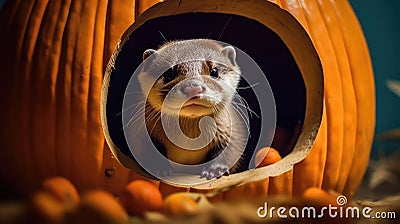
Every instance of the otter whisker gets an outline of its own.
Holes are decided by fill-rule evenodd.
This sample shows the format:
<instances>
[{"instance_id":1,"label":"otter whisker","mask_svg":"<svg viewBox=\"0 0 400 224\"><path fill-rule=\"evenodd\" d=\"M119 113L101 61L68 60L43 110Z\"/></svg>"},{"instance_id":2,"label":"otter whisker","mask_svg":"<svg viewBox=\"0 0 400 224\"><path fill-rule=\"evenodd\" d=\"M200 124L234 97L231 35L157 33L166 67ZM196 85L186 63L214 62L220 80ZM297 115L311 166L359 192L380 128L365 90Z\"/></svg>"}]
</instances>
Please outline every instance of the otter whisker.
<instances>
[{"instance_id":1,"label":"otter whisker","mask_svg":"<svg viewBox=\"0 0 400 224\"><path fill-rule=\"evenodd\" d=\"M137 117L138 113L140 113L140 110L139 110L135 112L136 113L132 115L133 111L131 114L129 121L121 127L121 131L122 130L128 127L132 124L138 121L142 118L144 117L144 113L140 114L137 118L136 115Z\"/></svg>"},{"instance_id":2,"label":"otter whisker","mask_svg":"<svg viewBox=\"0 0 400 224\"><path fill-rule=\"evenodd\" d=\"M153 132L153 131L157 125L157 123L161 120L161 116L155 115L157 117L155 123L154 122L153 126L149 132L150 137L151 136ZM157 114L156 112L155 114Z\"/></svg>"},{"instance_id":3,"label":"otter whisker","mask_svg":"<svg viewBox=\"0 0 400 224\"><path fill-rule=\"evenodd\" d=\"M253 114L258 118L260 118L260 116L253 110L248 107L250 106L241 103L235 102L232 103L236 105L236 106L244 108L250 112L250 116L251 118Z\"/></svg>"},{"instance_id":4,"label":"otter whisker","mask_svg":"<svg viewBox=\"0 0 400 224\"><path fill-rule=\"evenodd\" d=\"M222 36L228 25L231 21L233 17L231 16L230 16L226 23L225 23L223 28L218 38L219 41Z\"/></svg>"},{"instance_id":5,"label":"otter whisker","mask_svg":"<svg viewBox=\"0 0 400 224\"><path fill-rule=\"evenodd\" d=\"M143 102L139 102L134 109L133 109L131 114L129 115L131 116L129 120L122 128L126 128L130 126L130 125L135 123L143 119L144 119L145 115L144 110L142 110L138 107L142 105L145 106L144 104L147 102L143 101L145 102L141 101ZM137 134L139 130L143 127L143 122L138 129L138 131L134 134Z\"/></svg>"},{"instance_id":6,"label":"otter whisker","mask_svg":"<svg viewBox=\"0 0 400 224\"><path fill-rule=\"evenodd\" d=\"M238 109L241 107L234 107L234 109L236 112L241 118L244 122L245 126L246 126L247 130L250 130L249 122L246 115L246 112L242 111L244 110Z\"/></svg>"},{"instance_id":7,"label":"otter whisker","mask_svg":"<svg viewBox=\"0 0 400 224\"><path fill-rule=\"evenodd\" d=\"M147 102L144 100L142 101L141 101L137 103L131 105L125 108L120 112L116 114L115 115L115 116L119 116L123 113L131 109L132 109L131 117L134 110L135 111L136 108L142 104L144 105ZM135 107L134 108L134 109L131 108Z\"/></svg>"},{"instance_id":8,"label":"otter whisker","mask_svg":"<svg viewBox=\"0 0 400 224\"><path fill-rule=\"evenodd\" d=\"M243 97L236 93L234 96L234 99L232 101L233 104L235 104L239 106L245 107L249 112L250 110L250 116L252 119L252 114L253 114L258 118L260 118L260 114L259 116L254 110L252 110L247 102ZM235 101L235 99L241 101L239 102ZM244 103L239 103L242 102Z\"/></svg>"},{"instance_id":9,"label":"otter whisker","mask_svg":"<svg viewBox=\"0 0 400 224\"><path fill-rule=\"evenodd\" d=\"M121 127L122 130L128 127L133 123L134 123L140 119L141 118L136 118L136 119L133 117L131 117L127 123L123 125L122 129Z\"/></svg>"},{"instance_id":10,"label":"otter whisker","mask_svg":"<svg viewBox=\"0 0 400 224\"><path fill-rule=\"evenodd\" d=\"M152 110L151 110L147 116L148 116L147 119L158 119L156 118L161 116L159 116L159 112ZM146 119L146 115L145 113L141 113L136 119L133 123L135 123L137 121L144 119ZM136 130L135 134L136 136L143 127L145 123L144 121L137 129L137 132ZM135 115L139 112L140 113L141 111L140 110L136 112Z\"/></svg>"},{"instance_id":11,"label":"otter whisker","mask_svg":"<svg viewBox=\"0 0 400 224\"><path fill-rule=\"evenodd\" d=\"M168 42L168 41L161 31L160 30L158 31L162 38L167 42Z\"/></svg>"},{"instance_id":12,"label":"otter whisker","mask_svg":"<svg viewBox=\"0 0 400 224\"><path fill-rule=\"evenodd\" d=\"M144 117L145 113L141 113L141 110L137 110L133 115L132 113L130 120L128 121L127 126L129 126L132 122L133 120L133 124L134 123L140 119Z\"/></svg>"},{"instance_id":13,"label":"otter whisker","mask_svg":"<svg viewBox=\"0 0 400 224\"><path fill-rule=\"evenodd\" d=\"M148 117L145 117L149 120L152 120L158 117L159 116L159 112L155 111L156 110L151 110L146 116Z\"/></svg>"},{"instance_id":14,"label":"otter whisker","mask_svg":"<svg viewBox=\"0 0 400 224\"><path fill-rule=\"evenodd\" d=\"M254 87L260 84L260 82L256 82L256 83L246 86L240 87L235 88L237 89L249 89Z\"/></svg>"},{"instance_id":15,"label":"otter whisker","mask_svg":"<svg viewBox=\"0 0 400 224\"><path fill-rule=\"evenodd\" d=\"M144 111L140 109L140 106L143 106L144 108L145 104L138 104L132 111L130 115L132 118L137 117L135 116L140 115L138 114Z\"/></svg>"}]
</instances>

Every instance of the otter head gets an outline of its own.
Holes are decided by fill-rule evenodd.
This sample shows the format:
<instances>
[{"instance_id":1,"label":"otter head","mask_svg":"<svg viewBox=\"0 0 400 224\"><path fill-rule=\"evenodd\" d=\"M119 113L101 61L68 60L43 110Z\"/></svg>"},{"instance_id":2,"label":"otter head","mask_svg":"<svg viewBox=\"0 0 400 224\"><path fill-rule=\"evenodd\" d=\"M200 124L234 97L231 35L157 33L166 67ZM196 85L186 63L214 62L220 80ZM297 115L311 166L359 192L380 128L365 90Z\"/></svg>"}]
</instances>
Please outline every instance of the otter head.
<instances>
[{"instance_id":1,"label":"otter head","mask_svg":"<svg viewBox=\"0 0 400 224\"><path fill-rule=\"evenodd\" d=\"M188 117L192 118L206 116L213 116L226 106L230 104L235 93L240 79L240 70L236 62L236 50L231 46L222 46L215 41L203 39L190 40L170 42L161 46L158 50L148 49L143 54L143 64L142 71L139 76L139 81L143 92L147 97L147 103L158 112L162 110L169 115L177 115L181 117Z\"/></svg>"}]
</instances>

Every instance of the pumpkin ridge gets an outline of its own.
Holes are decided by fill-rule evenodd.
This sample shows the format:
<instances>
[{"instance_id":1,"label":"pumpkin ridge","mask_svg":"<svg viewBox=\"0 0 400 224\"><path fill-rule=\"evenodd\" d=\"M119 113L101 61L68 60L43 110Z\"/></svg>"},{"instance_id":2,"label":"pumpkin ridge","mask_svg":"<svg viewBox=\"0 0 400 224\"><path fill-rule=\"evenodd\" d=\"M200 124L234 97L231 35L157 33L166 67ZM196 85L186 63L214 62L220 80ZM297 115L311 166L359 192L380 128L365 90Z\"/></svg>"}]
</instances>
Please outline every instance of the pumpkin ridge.
<instances>
[{"instance_id":1,"label":"pumpkin ridge","mask_svg":"<svg viewBox=\"0 0 400 224\"><path fill-rule=\"evenodd\" d=\"M31 153L30 144L26 143L29 141L29 131L30 121L24 114L29 114L30 110L30 95L28 93L31 87L28 83L27 67L18 66L11 70L20 76L9 77L13 82L12 88L9 89L10 92L13 89L20 89L10 101L11 106L15 102L20 102L16 106L16 111L11 114L10 120L6 120L12 133L11 136L17 136L26 141L18 141L17 138L10 138L10 147L7 147L7 150L12 150L8 154L10 157L4 162L8 163L5 167L11 167L14 161L15 167L12 174L6 171L9 176L15 175L25 177L22 182L22 185L29 186L33 184L35 179L35 173L31 176L26 174L23 170L31 170L33 167L30 157ZM15 29L15 39L11 41L18 47L18 45L23 45L25 29L27 29L28 21L26 21L26 25L22 25L24 29L18 29L19 25L26 17L29 19L31 7L28 13L23 14L10 23L12 31ZM12 56L16 59L21 58L21 51L15 51ZM18 149L19 147L22 152L19 156L14 149ZM9 139L5 138L1 142L8 142ZM24 6L23 2L18 8ZM14 126L19 128L11 128ZM17 179L12 181L17 182ZM18 186L21 191L21 186ZM28 95L28 97L24 96Z\"/></svg>"},{"instance_id":2,"label":"pumpkin ridge","mask_svg":"<svg viewBox=\"0 0 400 224\"><path fill-rule=\"evenodd\" d=\"M343 102L344 117L343 122L344 132L347 132L343 136L343 144L342 159L340 165L340 169L339 177L334 188L335 192L342 192L345 184L346 178L351 168L351 162L353 159L355 150L356 126L355 124L357 115L357 110L354 89L348 57L344 43L343 36L337 16L335 13L331 3L323 1L324 2L319 2L319 7L325 9L325 13L323 14L323 18L333 45L337 60L337 63L342 84Z\"/></svg>"},{"instance_id":3,"label":"pumpkin ridge","mask_svg":"<svg viewBox=\"0 0 400 224\"><path fill-rule=\"evenodd\" d=\"M18 9L23 8L23 9L27 8L27 10L20 10L26 13L22 15L18 18L16 18L17 25L13 26L17 32L17 36L21 37L19 41L19 42L16 43L16 56L18 57L22 57L25 61L26 59L27 58L23 58L22 56L23 51L23 47L26 35L26 31L28 28L29 20L33 11L34 3L33 1L24 1L23 3L19 5ZM25 20L26 21L21 21L21 20ZM19 24L22 23L24 24Z\"/></svg>"},{"instance_id":4,"label":"pumpkin ridge","mask_svg":"<svg viewBox=\"0 0 400 224\"><path fill-rule=\"evenodd\" d=\"M288 11L292 13L292 14L299 22L304 28L307 32L308 34L309 32L309 26L304 10L300 7L301 5L300 0L291 1L289 4L287 0L285 2L284 0L283 8Z\"/></svg>"},{"instance_id":5,"label":"pumpkin ridge","mask_svg":"<svg viewBox=\"0 0 400 224\"><path fill-rule=\"evenodd\" d=\"M336 58L330 56L334 55L333 48L330 41L327 41L324 45L317 39L323 39L330 40L326 27L315 21L314 25L319 27L312 28L311 37L316 48L320 56L324 72L324 81L325 85L324 94L326 108L327 126L327 153L322 188L329 189L333 188L339 176L339 167L342 154L343 132L343 126L342 122L343 118L342 89L339 72L336 63ZM303 7L305 11L309 11L306 15L307 20L314 20L318 21L322 20L321 12L319 10L316 1L312 0L307 2L308 3L303 2Z\"/></svg>"},{"instance_id":6,"label":"pumpkin ridge","mask_svg":"<svg viewBox=\"0 0 400 224\"><path fill-rule=\"evenodd\" d=\"M55 70L54 74L52 95L54 96L54 102L53 106L55 122L54 120L54 144L53 149L55 152L55 161L57 161L56 168L56 173L59 175L69 177L67 161L69 161L69 156L68 150L64 149L70 144L68 142L62 141L60 136L66 136L62 134L60 134L67 125L64 124L65 120L65 116L60 116L60 104L64 104L67 103L62 100L63 77L65 76L64 72L62 68L62 60L64 57L63 39L66 23L68 16L68 11L70 4L63 4L59 1L53 1L49 4L58 4L57 11L57 17L55 21L47 21L50 22L54 22L55 24L53 40L53 44L52 45L54 48L52 55L53 61L53 66Z\"/></svg>"},{"instance_id":7,"label":"pumpkin ridge","mask_svg":"<svg viewBox=\"0 0 400 224\"><path fill-rule=\"evenodd\" d=\"M54 152L54 161L57 161L59 157L58 155L59 151L57 149L57 93L57 83L59 71L60 58L62 42L62 36L57 28L58 26L58 22L62 16L61 12L62 8L61 3L52 1L53 2L49 2L48 9L50 12L56 11L56 19L43 19L43 22L48 23L54 23L52 35L50 35L51 42L50 46L52 46L50 64L49 69L50 67L52 75L50 76L51 88L51 94L52 102L51 106L52 116L52 125L50 126L52 129L51 134L52 132L52 143L50 147ZM62 173L60 170L59 165L55 162L55 170L52 176Z\"/></svg>"},{"instance_id":8,"label":"pumpkin ridge","mask_svg":"<svg viewBox=\"0 0 400 224\"><path fill-rule=\"evenodd\" d=\"M107 4L107 8L105 28L103 56L103 61L108 62L122 34L134 21L134 10L135 0L123 0L121 1L109 1ZM106 172L107 169L113 169L114 173L110 176L103 175L104 188L119 195L126 185L131 179L137 179L137 177L130 177L132 171L127 168L122 166L115 158L112 153L105 138L103 137L103 150L102 172ZM103 63L102 81L103 80L105 71L107 67L107 63ZM133 6L132 8L126 7L127 4ZM119 21L117 22L111 22L113 21Z\"/></svg>"},{"instance_id":9,"label":"pumpkin ridge","mask_svg":"<svg viewBox=\"0 0 400 224\"><path fill-rule=\"evenodd\" d=\"M35 45L37 42L39 33L36 28L39 25L47 4L36 3L32 3L29 12L27 23L21 36L21 52L17 52L17 55L26 63L24 67L20 68L17 68L17 74L21 72L21 80L16 84L18 89L20 90L17 100L21 102L20 109L17 113L17 115L21 120L21 124L18 125L21 129L22 134L15 135L24 140L14 139L21 145L17 146L24 148L24 155L16 155L20 165L18 168L22 170L23 176L27 176L28 185L24 186L33 189L40 184L39 180L42 174L41 172L36 169L38 164L35 160L35 152L33 143L34 133L34 120L29 118L27 115L34 114L34 105L35 98L33 84L36 78L33 73L34 65L33 61L34 59L34 53ZM25 170L33 170L39 171L28 175ZM23 83L21 88L20 83ZM40 167L43 164L39 164Z\"/></svg>"},{"instance_id":10,"label":"pumpkin ridge","mask_svg":"<svg viewBox=\"0 0 400 224\"><path fill-rule=\"evenodd\" d=\"M357 125L356 146L357 154L353 159L352 168L347 178L345 187L344 188L344 194L349 195L353 195L361 181L367 167L362 164L367 164L369 159L375 124L375 93L373 72L366 41L364 37L359 23L349 3L347 2L338 2L335 6L338 10L335 11L340 19L343 12L343 15L352 15L346 23L341 23L341 27L346 48L349 57L353 83L358 83L354 88L356 96L357 110ZM356 68L353 66L363 64Z\"/></svg>"},{"instance_id":11,"label":"pumpkin ridge","mask_svg":"<svg viewBox=\"0 0 400 224\"><path fill-rule=\"evenodd\" d=\"M269 177L269 186L268 195L279 195L292 196L293 192L293 169L290 169L290 170L278 176Z\"/></svg>"},{"instance_id":12,"label":"pumpkin ridge","mask_svg":"<svg viewBox=\"0 0 400 224\"><path fill-rule=\"evenodd\" d=\"M33 58L29 72L32 78L30 84L32 86L30 94L34 99L30 101L31 115L41 119L31 119L31 127L30 125L31 139L30 146L32 150L32 159L34 167L38 168L37 174L41 180L56 174L55 153L54 147L55 137L52 123L55 123L54 109L54 97L53 93L54 85L53 77L57 71L52 71L52 45L54 33L54 27L53 23L48 23L49 19L55 15L49 14L50 7L47 1L41 1L41 13L36 15L36 19L30 19L37 23L31 25L35 31L31 33L38 33L37 38L27 38L34 41L32 52ZM44 135L46 138L40 138Z\"/></svg>"},{"instance_id":13,"label":"pumpkin ridge","mask_svg":"<svg viewBox=\"0 0 400 224\"><path fill-rule=\"evenodd\" d=\"M294 194L299 195L303 193L306 189L312 187L316 187L321 188L322 186L323 176L325 168L326 157L327 151L327 133L326 108L324 102L322 118L320 128L316 139L314 144L306 158L302 161L294 166L294 182L297 183L294 187Z\"/></svg>"},{"instance_id":14,"label":"pumpkin ridge","mask_svg":"<svg viewBox=\"0 0 400 224\"><path fill-rule=\"evenodd\" d=\"M74 130L76 126L74 121L76 120L75 109L75 101L76 99L74 91L75 79L74 73L78 73L79 70L76 67L76 63L80 62L76 58L76 50L78 47L78 37L81 20L80 14L82 2L75 1L71 1L67 22L66 28L67 32L65 42L66 56L66 62L65 66L67 83L70 84L66 90L67 97L66 101L69 102L67 110L69 120L68 125L70 130L67 130L70 143L70 147L67 149L70 155L69 165L70 175L73 183L76 183L78 189L82 189L87 183L88 179L86 178L80 181L79 172L76 172L75 167L79 166L79 163L74 159L74 152L71 150L72 148L80 153L82 150L80 147L81 140L76 138L76 133ZM75 141L70 141L73 139Z\"/></svg>"},{"instance_id":15,"label":"pumpkin ridge","mask_svg":"<svg viewBox=\"0 0 400 224\"><path fill-rule=\"evenodd\" d=\"M107 0L99 0L96 10L94 18L93 40L91 48L90 72L88 83L89 83L88 90L88 101L86 104L88 127L92 132L87 138L87 149L93 148L96 164L96 171L99 177L99 184L103 187L103 173L102 169L103 163L103 154L105 149L104 144L104 135L101 127L100 110L100 103L101 90L103 75L103 59L105 31L105 25L107 5Z\"/></svg>"},{"instance_id":16,"label":"pumpkin ridge","mask_svg":"<svg viewBox=\"0 0 400 224\"><path fill-rule=\"evenodd\" d=\"M134 23L135 19L135 14L136 4L137 4L135 0L123 0L119 1L109 1L107 7L107 17L105 37L104 56L104 62L108 62L117 46L117 44L123 33L130 25ZM104 71L106 71L107 63L104 63ZM127 5L133 6L131 8L125 6ZM113 23L110 21L119 21Z\"/></svg>"},{"instance_id":17,"label":"pumpkin ridge","mask_svg":"<svg viewBox=\"0 0 400 224\"><path fill-rule=\"evenodd\" d=\"M74 167L80 167L85 164L84 168L75 173L77 179L81 180L88 176L92 176L94 177L82 183L82 189L87 189L99 186L101 178L99 168L99 160L98 162L99 154L98 149L92 145L88 146L88 136L93 133L88 133L89 129L89 120L87 108L91 73L90 72L90 67L93 53L92 48L94 40L94 35L95 17L97 9L96 5L99 1L83 1L77 4L77 12L80 18L78 26L76 41L73 57L75 61L72 65L74 73L72 73L72 110L73 115L72 126L73 131L72 133L73 139L76 143L76 150L79 151L79 157L74 157L72 163Z\"/></svg>"},{"instance_id":18,"label":"pumpkin ridge","mask_svg":"<svg viewBox=\"0 0 400 224\"><path fill-rule=\"evenodd\" d=\"M72 144L71 141L65 141L65 139L71 139L71 115L70 111L71 105L71 81L68 75L68 64L70 61L68 58L68 45L69 41L68 34L70 32L69 25L70 18L71 0L67 0L62 6L62 13L60 13L62 19L57 21L57 25L60 35L60 51L56 84L56 90L55 94L56 98L56 120L57 118L56 127L56 146L55 150L57 151L58 170L60 170L60 175L71 178L72 176L71 172L72 172L71 156L72 154L70 149Z\"/></svg>"},{"instance_id":19,"label":"pumpkin ridge","mask_svg":"<svg viewBox=\"0 0 400 224\"><path fill-rule=\"evenodd\" d=\"M323 111L320 129L314 144L309 153L305 159L299 163L294 165L293 176L293 182L300 183L293 187L293 193L297 195L302 193L306 189L310 187L321 187L323 178L323 171L325 167L326 156L327 152L327 143L326 114L325 103L323 106ZM299 0L284 5L284 9L292 13L299 22L305 29L308 34L310 34L309 25L305 15L304 9L302 8ZM285 0L284 3L288 3Z\"/></svg>"}]
</instances>

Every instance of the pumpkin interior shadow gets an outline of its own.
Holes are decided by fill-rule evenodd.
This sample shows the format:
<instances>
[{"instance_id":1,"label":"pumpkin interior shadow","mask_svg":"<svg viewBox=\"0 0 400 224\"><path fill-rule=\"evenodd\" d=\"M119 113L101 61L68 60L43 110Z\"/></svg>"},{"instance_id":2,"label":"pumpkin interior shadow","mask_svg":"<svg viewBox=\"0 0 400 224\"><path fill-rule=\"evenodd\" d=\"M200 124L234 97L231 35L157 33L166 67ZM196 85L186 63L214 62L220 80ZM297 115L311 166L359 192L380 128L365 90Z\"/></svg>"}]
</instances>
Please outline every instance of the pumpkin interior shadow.
<instances>
[{"instance_id":1,"label":"pumpkin interior shadow","mask_svg":"<svg viewBox=\"0 0 400 224\"><path fill-rule=\"evenodd\" d=\"M248 54L259 66L264 73L272 89L275 99L277 119L277 132L272 143L273 147L277 148L283 158L291 152L301 132L295 130L301 128L304 120L306 104L306 90L301 73L292 55L287 47L277 34L267 27L256 21L242 16L218 13L186 13L172 16L161 17L149 20L135 30L131 35L116 59L114 69L111 76L108 92L106 114L110 137L123 154L133 159L123 133L121 112L125 90L132 74L142 61L142 53L147 49L156 48L166 41L199 38L209 38L232 44ZM255 149L257 142L260 138L261 122L257 116L250 116L250 137L247 145L245 163L248 164ZM246 89L239 89L239 93L248 103L251 110L260 116L260 107L254 92L250 87ZM244 87L254 84L241 81L240 86Z\"/></svg>"}]
</instances>

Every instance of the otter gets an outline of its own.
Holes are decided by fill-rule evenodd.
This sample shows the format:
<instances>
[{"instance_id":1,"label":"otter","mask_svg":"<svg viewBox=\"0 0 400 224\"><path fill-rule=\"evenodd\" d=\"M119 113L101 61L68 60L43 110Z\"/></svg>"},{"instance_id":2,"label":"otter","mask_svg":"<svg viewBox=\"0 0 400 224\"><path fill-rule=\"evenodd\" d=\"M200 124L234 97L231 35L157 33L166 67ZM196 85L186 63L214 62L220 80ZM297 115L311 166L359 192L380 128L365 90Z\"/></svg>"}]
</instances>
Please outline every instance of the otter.
<instances>
[{"instance_id":1,"label":"otter","mask_svg":"<svg viewBox=\"0 0 400 224\"><path fill-rule=\"evenodd\" d=\"M247 141L246 130L246 124L242 121L243 116L238 114L234 101L237 96L236 90L240 82L241 72L236 60L236 52L234 47L228 45L224 46L218 42L210 39L193 39L168 42L160 46L157 50L149 49L143 52L144 66L138 77L141 89L146 98L145 109L145 117L146 127L152 140L156 142L160 151L170 160L185 165L199 164L216 159L201 170L200 177L211 179L227 175L240 169L244 149ZM221 153L226 149L228 153Z\"/></svg>"}]
</instances>

